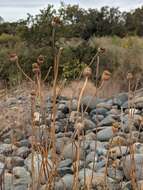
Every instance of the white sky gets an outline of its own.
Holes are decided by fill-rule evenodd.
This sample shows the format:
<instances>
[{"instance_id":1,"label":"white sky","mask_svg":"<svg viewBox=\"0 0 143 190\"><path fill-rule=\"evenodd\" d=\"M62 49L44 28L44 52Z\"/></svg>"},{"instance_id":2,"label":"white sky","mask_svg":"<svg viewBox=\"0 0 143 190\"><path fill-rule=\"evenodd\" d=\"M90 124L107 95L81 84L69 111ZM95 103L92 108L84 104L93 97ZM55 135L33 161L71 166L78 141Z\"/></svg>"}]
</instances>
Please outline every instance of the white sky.
<instances>
[{"instance_id":1,"label":"white sky","mask_svg":"<svg viewBox=\"0 0 143 190\"><path fill-rule=\"evenodd\" d=\"M2 16L3 17L5 21L15 21L19 19L25 18L27 17L27 13L34 15L40 12L39 11L39 10L44 8L47 7L48 4L53 4L56 8L59 7L60 3L60 0L17 0L0 0L0 16ZM131 10L135 8L140 7L143 5L143 0L65 0L63 1L67 4L79 4L80 7L87 8L99 8L103 6L115 7L119 7L120 9L121 10L126 11Z\"/></svg>"}]
</instances>

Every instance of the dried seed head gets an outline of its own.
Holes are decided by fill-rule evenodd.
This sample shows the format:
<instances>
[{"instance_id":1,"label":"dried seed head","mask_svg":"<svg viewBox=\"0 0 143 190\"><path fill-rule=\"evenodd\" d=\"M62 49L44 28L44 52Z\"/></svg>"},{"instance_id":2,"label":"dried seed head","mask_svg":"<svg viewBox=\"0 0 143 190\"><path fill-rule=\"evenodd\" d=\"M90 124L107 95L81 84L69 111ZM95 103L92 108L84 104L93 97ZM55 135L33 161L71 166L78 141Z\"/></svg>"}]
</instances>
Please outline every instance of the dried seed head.
<instances>
[{"instance_id":1,"label":"dried seed head","mask_svg":"<svg viewBox=\"0 0 143 190\"><path fill-rule=\"evenodd\" d=\"M86 67L85 67L83 71L83 76L85 77L89 77L87 78L91 77L92 73L92 69L88 66Z\"/></svg>"},{"instance_id":2,"label":"dried seed head","mask_svg":"<svg viewBox=\"0 0 143 190\"><path fill-rule=\"evenodd\" d=\"M127 80L132 80L133 78L133 74L129 72L128 74L127 72Z\"/></svg>"},{"instance_id":3,"label":"dried seed head","mask_svg":"<svg viewBox=\"0 0 143 190\"><path fill-rule=\"evenodd\" d=\"M116 122L112 124L112 129L113 133L119 132L118 131L121 127L119 123L117 122Z\"/></svg>"},{"instance_id":4,"label":"dried seed head","mask_svg":"<svg viewBox=\"0 0 143 190\"><path fill-rule=\"evenodd\" d=\"M84 129L84 125L83 122L79 122L75 123L75 127L74 125L75 129L82 131L80 130Z\"/></svg>"},{"instance_id":5,"label":"dried seed head","mask_svg":"<svg viewBox=\"0 0 143 190\"><path fill-rule=\"evenodd\" d=\"M32 90L31 92L31 96L36 96L36 94L35 90Z\"/></svg>"},{"instance_id":6,"label":"dried seed head","mask_svg":"<svg viewBox=\"0 0 143 190\"><path fill-rule=\"evenodd\" d=\"M32 64L32 68L34 69L39 68L39 65L37 63L33 63L35 64Z\"/></svg>"},{"instance_id":7,"label":"dried seed head","mask_svg":"<svg viewBox=\"0 0 143 190\"><path fill-rule=\"evenodd\" d=\"M35 62L32 66L32 69L33 73L38 74L40 73L40 69L38 64L36 63Z\"/></svg>"},{"instance_id":8,"label":"dried seed head","mask_svg":"<svg viewBox=\"0 0 143 190\"><path fill-rule=\"evenodd\" d=\"M51 23L53 27L56 26L60 26L61 24L60 18L57 16L55 18L54 16Z\"/></svg>"},{"instance_id":9,"label":"dried seed head","mask_svg":"<svg viewBox=\"0 0 143 190\"><path fill-rule=\"evenodd\" d=\"M40 69L38 68L33 68L32 70L34 74L39 74L40 73Z\"/></svg>"},{"instance_id":10,"label":"dried seed head","mask_svg":"<svg viewBox=\"0 0 143 190\"><path fill-rule=\"evenodd\" d=\"M111 77L111 73L107 70L105 70L102 75L102 81L108 81Z\"/></svg>"},{"instance_id":11,"label":"dried seed head","mask_svg":"<svg viewBox=\"0 0 143 190\"><path fill-rule=\"evenodd\" d=\"M60 47L60 51L63 51L64 48L62 47Z\"/></svg>"},{"instance_id":12,"label":"dried seed head","mask_svg":"<svg viewBox=\"0 0 143 190\"><path fill-rule=\"evenodd\" d=\"M39 55L39 57L37 58L37 62L40 66L41 65L44 63L44 56L43 55Z\"/></svg>"},{"instance_id":13,"label":"dried seed head","mask_svg":"<svg viewBox=\"0 0 143 190\"><path fill-rule=\"evenodd\" d=\"M18 58L17 54L15 53L11 53L10 56L10 61L15 62Z\"/></svg>"},{"instance_id":14,"label":"dried seed head","mask_svg":"<svg viewBox=\"0 0 143 190\"><path fill-rule=\"evenodd\" d=\"M105 53L106 49L101 47L99 47L97 51L99 52L97 53Z\"/></svg>"}]
</instances>

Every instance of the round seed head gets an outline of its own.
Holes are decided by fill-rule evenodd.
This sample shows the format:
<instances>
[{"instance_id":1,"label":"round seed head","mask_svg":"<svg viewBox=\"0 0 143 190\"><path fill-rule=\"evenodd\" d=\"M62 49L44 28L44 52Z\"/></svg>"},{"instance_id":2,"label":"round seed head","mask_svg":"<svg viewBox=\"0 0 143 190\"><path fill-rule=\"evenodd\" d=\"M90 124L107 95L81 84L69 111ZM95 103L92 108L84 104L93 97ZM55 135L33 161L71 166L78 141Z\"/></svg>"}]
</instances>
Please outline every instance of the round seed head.
<instances>
[{"instance_id":1,"label":"round seed head","mask_svg":"<svg viewBox=\"0 0 143 190\"><path fill-rule=\"evenodd\" d=\"M112 124L112 129L113 133L119 132L118 131L120 128L120 126L118 122L116 122Z\"/></svg>"},{"instance_id":2,"label":"round seed head","mask_svg":"<svg viewBox=\"0 0 143 190\"><path fill-rule=\"evenodd\" d=\"M45 56L41 55L37 58L37 63L40 65L44 63L44 57Z\"/></svg>"},{"instance_id":3,"label":"round seed head","mask_svg":"<svg viewBox=\"0 0 143 190\"><path fill-rule=\"evenodd\" d=\"M127 80L132 80L133 78L133 74L129 72L128 74L127 72Z\"/></svg>"},{"instance_id":4,"label":"round seed head","mask_svg":"<svg viewBox=\"0 0 143 190\"><path fill-rule=\"evenodd\" d=\"M11 53L10 56L10 61L15 62L18 58L17 54L15 53Z\"/></svg>"},{"instance_id":5,"label":"round seed head","mask_svg":"<svg viewBox=\"0 0 143 190\"><path fill-rule=\"evenodd\" d=\"M87 78L91 77L92 73L92 69L88 66L86 67L85 67L83 71L83 76L85 77L89 77Z\"/></svg>"},{"instance_id":6,"label":"round seed head","mask_svg":"<svg viewBox=\"0 0 143 190\"><path fill-rule=\"evenodd\" d=\"M31 92L31 96L36 96L36 94L35 90L32 90Z\"/></svg>"},{"instance_id":7,"label":"round seed head","mask_svg":"<svg viewBox=\"0 0 143 190\"><path fill-rule=\"evenodd\" d=\"M33 68L32 70L34 74L39 74L40 73L40 69L38 68Z\"/></svg>"},{"instance_id":8,"label":"round seed head","mask_svg":"<svg viewBox=\"0 0 143 190\"><path fill-rule=\"evenodd\" d=\"M39 68L39 65L37 63L33 63L35 64L32 64L32 68L34 69Z\"/></svg>"},{"instance_id":9,"label":"round seed head","mask_svg":"<svg viewBox=\"0 0 143 190\"><path fill-rule=\"evenodd\" d=\"M40 73L40 69L38 63L34 63L32 66L32 70L34 74L39 74Z\"/></svg>"},{"instance_id":10,"label":"round seed head","mask_svg":"<svg viewBox=\"0 0 143 190\"><path fill-rule=\"evenodd\" d=\"M57 16L55 18L54 16L51 23L53 27L56 26L60 26L61 24L60 18Z\"/></svg>"},{"instance_id":11,"label":"round seed head","mask_svg":"<svg viewBox=\"0 0 143 190\"><path fill-rule=\"evenodd\" d=\"M105 70L102 75L102 81L108 81L111 77L111 73L107 70Z\"/></svg>"},{"instance_id":12,"label":"round seed head","mask_svg":"<svg viewBox=\"0 0 143 190\"><path fill-rule=\"evenodd\" d=\"M97 51L99 52L97 53L105 53L106 49L102 47L99 47Z\"/></svg>"}]
</instances>

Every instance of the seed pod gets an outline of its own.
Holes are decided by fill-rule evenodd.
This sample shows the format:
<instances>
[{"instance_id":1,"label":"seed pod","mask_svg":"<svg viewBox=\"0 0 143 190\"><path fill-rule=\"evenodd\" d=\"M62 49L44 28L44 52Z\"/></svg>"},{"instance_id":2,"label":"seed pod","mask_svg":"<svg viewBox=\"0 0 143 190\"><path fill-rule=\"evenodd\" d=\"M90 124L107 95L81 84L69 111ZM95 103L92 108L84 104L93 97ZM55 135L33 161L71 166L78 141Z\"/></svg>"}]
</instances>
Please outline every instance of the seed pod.
<instances>
[{"instance_id":1,"label":"seed pod","mask_svg":"<svg viewBox=\"0 0 143 190\"><path fill-rule=\"evenodd\" d=\"M133 74L129 72L128 74L127 72L127 80L132 80L133 78Z\"/></svg>"},{"instance_id":2,"label":"seed pod","mask_svg":"<svg viewBox=\"0 0 143 190\"><path fill-rule=\"evenodd\" d=\"M31 92L31 96L36 96L36 94L35 90L32 90Z\"/></svg>"},{"instance_id":3,"label":"seed pod","mask_svg":"<svg viewBox=\"0 0 143 190\"><path fill-rule=\"evenodd\" d=\"M60 26L61 24L60 18L57 16L55 17L53 17L51 24L53 27L56 26Z\"/></svg>"},{"instance_id":4,"label":"seed pod","mask_svg":"<svg viewBox=\"0 0 143 190\"><path fill-rule=\"evenodd\" d=\"M112 128L113 133L119 132L118 131L120 128L120 126L118 122L114 122L116 123L113 123Z\"/></svg>"},{"instance_id":5,"label":"seed pod","mask_svg":"<svg viewBox=\"0 0 143 190\"><path fill-rule=\"evenodd\" d=\"M44 57L45 56L41 55L37 58L37 62L40 66L41 65L44 63Z\"/></svg>"},{"instance_id":6,"label":"seed pod","mask_svg":"<svg viewBox=\"0 0 143 190\"><path fill-rule=\"evenodd\" d=\"M18 58L17 54L15 53L11 53L10 56L10 61L15 62Z\"/></svg>"},{"instance_id":7,"label":"seed pod","mask_svg":"<svg viewBox=\"0 0 143 190\"><path fill-rule=\"evenodd\" d=\"M33 73L38 74L40 73L40 69L38 68L34 68L32 69Z\"/></svg>"},{"instance_id":8,"label":"seed pod","mask_svg":"<svg viewBox=\"0 0 143 190\"><path fill-rule=\"evenodd\" d=\"M111 77L111 73L107 70L105 70L102 75L102 81L108 81Z\"/></svg>"},{"instance_id":9,"label":"seed pod","mask_svg":"<svg viewBox=\"0 0 143 190\"><path fill-rule=\"evenodd\" d=\"M33 63L35 64L32 64L32 68L35 69L35 68L39 68L39 65L37 63Z\"/></svg>"},{"instance_id":10,"label":"seed pod","mask_svg":"<svg viewBox=\"0 0 143 190\"><path fill-rule=\"evenodd\" d=\"M99 47L97 51L99 52L97 53L105 53L106 49L101 47Z\"/></svg>"},{"instance_id":11,"label":"seed pod","mask_svg":"<svg viewBox=\"0 0 143 190\"><path fill-rule=\"evenodd\" d=\"M83 76L85 77L89 77L87 78L91 77L92 73L92 69L88 66L86 66L83 71Z\"/></svg>"}]
</instances>

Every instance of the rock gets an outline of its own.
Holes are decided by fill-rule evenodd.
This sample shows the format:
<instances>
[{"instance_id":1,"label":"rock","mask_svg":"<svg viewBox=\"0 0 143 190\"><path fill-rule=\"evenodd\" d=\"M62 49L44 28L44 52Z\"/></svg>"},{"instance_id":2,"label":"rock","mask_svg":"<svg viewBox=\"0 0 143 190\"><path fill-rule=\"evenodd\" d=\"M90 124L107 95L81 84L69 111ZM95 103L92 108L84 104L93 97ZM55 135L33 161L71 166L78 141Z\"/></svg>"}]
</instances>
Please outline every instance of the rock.
<instances>
[{"instance_id":1,"label":"rock","mask_svg":"<svg viewBox=\"0 0 143 190\"><path fill-rule=\"evenodd\" d=\"M91 169L95 168L94 169L94 171L100 172L98 171L100 170L105 166L106 162L105 160L102 160L98 162L93 163L95 162L92 162L87 166Z\"/></svg>"},{"instance_id":2,"label":"rock","mask_svg":"<svg viewBox=\"0 0 143 190\"><path fill-rule=\"evenodd\" d=\"M28 185L17 185L19 186L15 186L14 189L15 190L27 190L28 189Z\"/></svg>"},{"instance_id":3,"label":"rock","mask_svg":"<svg viewBox=\"0 0 143 190\"><path fill-rule=\"evenodd\" d=\"M14 133L13 131L14 135L14 138L18 141L19 141L25 138L25 132L20 129L14 129Z\"/></svg>"},{"instance_id":4,"label":"rock","mask_svg":"<svg viewBox=\"0 0 143 190\"><path fill-rule=\"evenodd\" d=\"M117 95L113 98L113 103L114 105L123 106L128 100L128 94L126 93L121 93Z\"/></svg>"},{"instance_id":5,"label":"rock","mask_svg":"<svg viewBox=\"0 0 143 190\"><path fill-rule=\"evenodd\" d=\"M31 152L30 149L24 146L19 148L18 148L16 152L16 155L25 159L30 153Z\"/></svg>"},{"instance_id":6,"label":"rock","mask_svg":"<svg viewBox=\"0 0 143 190\"><path fill-rule=\"evenodd\" d=\"M84 178L86 172L86 176L91 176L93 172L94 175L96 173L92 170L88 168L85 168L85 170L83 169L82 168L79 172L79 179L81 182Z\"/></svg>"},{"instance_id":7,"label":"rock","mask_svg":"<svg viewBox=\"0 0 143 190\"><path fill-rule=\"evenodd\" d=\"M4 177L4 189L6 190L10 190L14 189L13 184L13 175L11 173L5 172Z\"/></svg>"},{"instance_id":8,"label":"rock","mask_svg":"<svg viewBox=\"0 0 143 190\"><path fill-rule=\"evenodd\" d=\"M82 186L83 187L85 183L87 187L89 189L100 189L98 190L104 189L106 188L111 190L115 190L119 189L119 184L116 183L115 180L112 179L108 177L107 178L106 185L108 186L105 186L105 183L104 174L98 173L93 173L93 178L92 175L86 175L86 177L85 182L83 178L80 182L80 183ZM92 182L91 184L91 180L92 178Z\"/></svg>"},{"instance_id":9,"label":"rock","mask_svg":"<svg viewBox=\"0 0 143 190\"><path fill-rule=\"evenodd\" d=\"M0 179L1 177L4 173L5 168L5 164L1 162L0 163Z\"/></svg>"},{"instance_id":10,"label":"rock","mask_svg":"<svg viewBox=\"0 0 143 190\"><path fill-rule=\"evenodd\" d=\"M63 103L64 104L59 104L58 106L58 110L59 110L64 114L68 114L69 113L69 109L66 103L65 104Z\"/></svg>"},{"instance_id":11,"label":"rock","mask_svg":"<svg viewBox=\"0 0 143 190\"><path fill-rule=\"evenodd\" d=\"M60 162L58 167L61 168L66 167L70 167L72 164L72 160L71 159L68 159L64 160Z\"/></svg>"},{"instance_id":12,"label":"rock","mask_svg":"<svg viewBox=\"0 0 143 190\"><path fill-rule=\"evenodd\" d=\"M6 157L5 160L6 167L8 170L12 170L13 167L20 166L24 166L24 159L21 158L16 156L11 156L13 157Z\"/></svg>"},{"instance_id":13,"label":"rock","mask_svg":"<svg viewBox=\"0 0 143 190\"><path fill-rule=\"evenodd\" d=\"M96 137L95 133L91 132L90 132L86 135L85 136L85 140L95 140L96 138Z\"/></svg>"},{"instance_id":14,"label":"rock","mask_svg":"<svg viewBox=\"0 0 143 190\"><path fill-rule=\"evenodd\" d=\"M92 121L96 123L97 123L101 122L104 118L104 116L102 115L93 115L92 117Z\"/></svg>"},{"instance_id":15,"label":"rock","mask_svg":"<svg viewBox=\"0 0 143 190\"><path fill-rule=\"evenodd\" d=\"M13 155L12 160L13 167L20 166L24 166L24 159L21 158L16 156L14 156Z\"/></svg>"},{"instance_id":16,"label":"rock","mask_svg":"<svg viewBox=\"0 0 143 190\"><path fill-rule=\"evenodd\" d=\"M22 140L18 141L20 142L16 142L16 146L19 147L30 147L30 141L29 143L28 139L24 139Z\"/></svg>"},{"instance_id":17,"label":"rock","mask_svg":"<svg viewBox=\"0 0 143 190\"><path fill-rule=\"evenodd\" d=\"M143 180L141 180L137 182L138 184L138 186L139 190L142 190L143 188Z\"/></svg>"},{"instance_id":18,"label":"rock","mask_svg":"<svg viewBox=\"0 0 143 190\"><path fill-rule=\"evenodd\" d=\"M134 143L133 148L134 146L134 152L137 154L143 154L143 144L141 143Z\"/></svg>"},{"instance_id":19,"label":"rock","mask_svg":"<svg viewBox=\"0 0 143 190\"><path fill-rule=\"evenodd\" d=\"M16 146L11 144L6 144L2 143L4 144L0 144L0 154L4 154L5 156L11 154L12 154L13 151L16 150Z\"/></svg>"},{"instance_id":20,"label":"rock","mask_svg":"<svg viewBox=\"0 0 143 190\"><path fill-rule=\"evenodd\" d=\"M103 115L105 117L107 115L108 109L107 109L103 107L104 108L99 108L93 109L90 113L91 117L94 115L98 115L96 116L100 115Z\"/></svg>"},{"instance_id":21,"label":"rock","mask_svg":"<svg viewBox=\"0 0 143 190\"><path fill-rule=\"evenodd\" d=\"M110 157L113 158L121 157L127 154L128 154L129 150L129 148L125 146L116 146L118 147L111 148L109 152L110 153Z\"/></svg>"},{"instance_id":22,"label":"rock","mask_svg":"<svg viewBox=\"0 0 143 190\"><path fill-rule=\"evenodd\" d=\"M99 108L104 108L108 110L110 110L111 109L113 104L109 102L100 102L102 103L98 103L96 107Z\"/></svg>"},{"instance_id":23,"label":"rock","mask_svg":"<svg viewBox=\"0 0 143 190\"><path fill-rule=\"evenodd\" d=\"M61 111L57 111L56 116L56 120L64 119L65 118L65 114Z\"/></svg>"},{"instance_id":24,"label":"rock","mask_svg":"<svg viewBox=\"0 0 143 190\"><path fill-rule=\"evenodd\" d=\"M99 126L112 126L113 123L115 123L115 121L111 115L108 115L107 117L102 120L99 124Z\"/></svg>"},{"instance_id":25,"label":"rock","mask_svg":"<svg viewBox=\"0 0 143 190\"><path fill-rule=\"evenodd\" d=\"M69 105L69 107L72 111L76 111L77 109L78 102L77 99L73 99L71 103L71 105Z\"/></svg>"},{"instance_id":26,"label":"rock","mask_svg":"<svg viewBox=\"0 0 143 190\"><path fill-rule=\"evenodd\" d=\"M141 116L139 115L134 114L134 115L133 119L129 120L129 116L127 115L125 115L122 119L122 124L123 122L122 129L123 131L128 132L129 132L129 126L133 132L134 131L136 130L136 127L139 127L141 119Z\"/></svg>"},{"instance_id":27,"label":"rock","mask_svg":"<svg viewBox=\"0 0 143 190\"><path fill-rule=\"evenodd\" d=\"M135 107L136 108L142 108L143 106L143 97L142 96L140 97L135 97L134 101Z\"/></svg>"},{"instance_id":28,"label":"rock","mask_svg":"<svg viewBox=\"0 0 143 190\"><path fill-rule=\"evenodd\" d=\"M94 142L96 141L91 141L90 146L90 151L97 151L95 152L99 155L97 156L104 155L105 155L107 151L104 146L104 145L103 141L102 143L98 141Z\"/></svg>"},{"instance_id":29,"label":"rock","mask_svg":"<svg viewBox=\"0 0 143 190\"><path fill-rule=\"evenodd\" d=\"M30 184L31 180L30 173L23 167L14 167L13 170L13 177L14 175L13 184L16 185L14 186L21 185L28 184L26 185Z\"/></svg>"},{"instance_id":30,"label":"rock","mask_svg":"<svg viewBox=\"0 0 143 190\"><path fill-rule=\"evenodd\" d=\"M62 177L67 174L72 174L73 173L71 167L61 167L63 168L58 168L57 171L60 176L61 177Z\"/></svg>"},{"instance_id":31,"label":"rock","mask_svg":"<svg viewBox=\"0 0 143 190\"><path fill-rule=\"evenodd\" d=\"M66 144L69 144L67 143L71 140L67 137L62 137L64 138L58 138L56 141L56 152L59 154L62 152Z\"/></svg>"},{"instance_id":32,"label":"rock","mask_svg":"<svg viewBox=\"0 0 143 190\"><path fill-rule=\"evenodd\" d=\"M139 137L139 142L142 143L143 143L143 132L140 132Z\"/></svg>"},{"instance_id":33,"label":"rock","mask_svg":"<svg viewBox=\"0 0 143 190\"><path fill-rule=\"evenodd\" d=\"M68 190L72 190L73 183L74 179L74 176L69 174L65 175L64 178L63 176L61 180L55 183L55 189L53 190L61 190L65 189Z\"/></svg>"},{"instance_id":34,"label":"rock","mask_svg":"<svg viewBox=\"0 0 143 190\"><path fill-rule=\"evenodd\" d=\"M109 167L107 171L108 172L108 176L118 181L119 182L123 180L124 176L124 175L123 171L122 171L116 168L110 167Z\"/></svg>"},{"instance_id":35,"label":"rock","mask_svg":"<svg viewBox=\"0 0 143 190\"><path fill-rule=\"evenodd\" d=\"M96 156L95 152L90 152L86 157L86 162L89 163L95 161L96 163L97 159L97 154Z\"/></svg>"},{"instance_id":36,"label":"rock","mask_svg":"<svg viewBox=\"0 0 143 190\"><path fill-rule=\"evenodd\" d=\"M119 111L114 105L110 111L108 111L108 115L109 114L116 116L117 114L117 117L120 113L120 109Z\"/></svg>"},{"instance_id":37,"label":"rock","mask_svg":"<svg viewBox=\"0 0 143 190\"><path fill-rule=\"evenodd\" d=\"M76 160L77 154L77 149L78 145L75 141L75 143L71 143L66 145L63 150L63 157L66 159ZM79 151L81 161L83 158L84 160L84 152L80 146L80 151L79 149L80 153Z\"/></svg>"},{"instance_id":38,"label":"rock","mask_svg":"<svg viewBox=\"0 0 143 190\"><path fill-rule=\"evenodd\" d=\"M34 152L33 158L34 170L34 174L35 178L32 180L37 180L38 176L39 178L39 173L41 166L42 162L42 158L41 154ZM25 160L24 162L29 172L32 173L32 160L31 162L32 156L32 152ZM41 181L41 183L43 183L47 181L47 179L45 179L45 176L43 172L40 177ZM48 163L48 167L49 171L50 169L53 165L51 161L52 160L47 159ZM48 174L47 175L48 177Z\"/></svg>"},{"instance_id":39,"label":"rock","mask_svg":"<svg viewBox=\"0 0 143 190\"><path fill-rule=\"evenodd\" d=\"M6 144L11 144L11 140L12 139L8 138L10 136L9 133L7 138L4 137L3 143L4 142Z\"/></svg>"},{"instance_id":40,"label":"rock","mask_svg":"<svg viewBox=\"0 0 143 190\"><path fill-rule=\"evenodd\" d=\"M112 127L108 127L102 130L97 133L97 140L102 141L109 141L111 137L112 139L113 135Z\"/></svg>"},{"instance_id":41,"label":"rock","mask_svg":"<svg viewBox=\"0 0 143 190\"><path fill-rule=\"evenodd\" d=\"M86 130L95 129L96 127L94 123L90 120L89 119L85 119L83 120L84 124L84 129Z\"/></svg>"},{"instance_id":42,"label":"rock","mask_svg":"<svg viewBox=\"0 0 143 190\"><path fill-rule=\"evenodd\" d=\"M132 162L131 157L131 155L129 155L125 157L124 156L123 163L123 167L124 173L127 179L130 180L131 178L131 173L134 168L134 163L135 163L135 169L136 167L135 171L136 179L139 180L143 180L143 171L142 167L143 163L143 154L134 154L134 158L135 162L134 162Z\"/></svg>"},{"instance_id":43,"label":"rock","mask_svg":"<svg viewBox=\"0 0 143 190\"><path fill-rule=\"evenodd\" d=\"M81 101L81 105L86 108L87 106L88 110L90 110L95 109L98 103L102 102L103 100L100 99L96 97L90 96L86 96L84 97L83 97Z\"/></svg>"}]
</instances>

